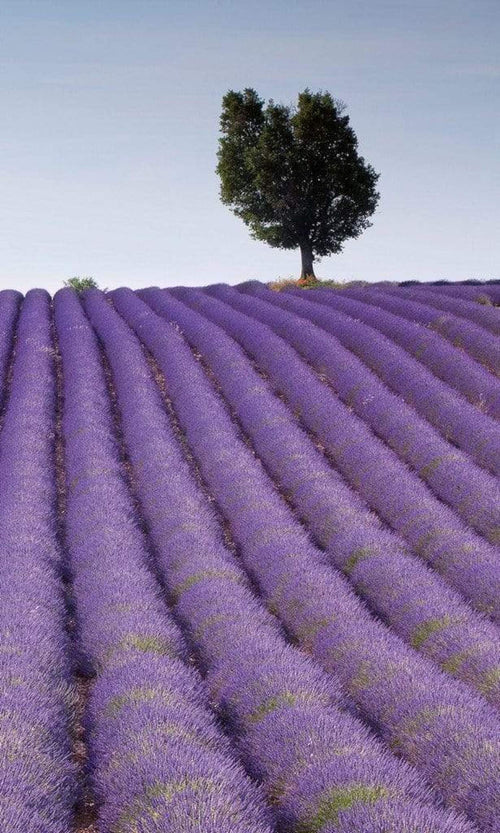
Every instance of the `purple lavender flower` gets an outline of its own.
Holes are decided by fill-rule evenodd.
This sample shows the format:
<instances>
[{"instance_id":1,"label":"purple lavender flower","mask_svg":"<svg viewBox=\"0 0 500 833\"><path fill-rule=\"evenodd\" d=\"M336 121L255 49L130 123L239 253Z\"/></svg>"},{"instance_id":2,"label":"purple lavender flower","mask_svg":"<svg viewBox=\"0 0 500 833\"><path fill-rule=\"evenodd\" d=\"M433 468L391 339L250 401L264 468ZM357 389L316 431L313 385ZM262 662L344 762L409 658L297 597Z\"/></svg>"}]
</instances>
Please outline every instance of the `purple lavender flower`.
<instances>
[{"instance_id":1,"label":"purple lavender flower","mask_svg":"<svg viewBox=\"0 0 500 833\"><path fill-rule=\"evenodd\" d=\"M158 568L175 604L175 612L196 649L216 706L232 728L235 745L253 776L261 780L284 829L301 831L348 829L351 817L362 815L361 806L366 805L365 817L358 829L369 833L376 817L384 816L387 831L400 831L419 819L428 823L429 831L463 829L464 822L437 809L427 787L411 768L396 760L357 720L339 709L339 691L334 679L285 641L279 625L254 596L239 562L224 545L223 531L197 481L193 458L184 457L182 432L168 403L175 398L176 409L184 387L195 402L196 434L211 445L218 410L211 407L201 387L192 385L192 369L197 372L195 361L177 333L160 322L132 293L118 292L112 297L119 308L142 334L148 347L152 340L172 366L174 377L168 375L164 400L152 378L153 373L161 386L163 382L154 363L149 368L144 353L126 325L95 291L85 296L86 309L104 345L113 375L124 436L137 486L137 493L153 542ZM233 505L258 516L259 493L253 493L250 502L241 491L239 475L233 483ZM276 573L270 560L269 582L279 581L281 557L276 553ZM240 459L238 441L226 449ZM386 809L372 809L379 801Z\"/></svg>"},{"instance_id":2,"label":"purple lavender flower","mask_svg":"<svg viewBox=\"0 0 500 833\"><path fill-rule=\"evenodd\" d=\"M324 559L286 506L257 460L238 435L225 408L178 333L159 322L130 292L113 292L114 302L151 350L165 378L169 401L203 478L224 512L247 572L258 585L261 594L294 638L324 667L337 673L347 694L365 718L380 731L383 739L396 753L415 764L449 806L465 811L485 829L491 829L498 785L485 784L485 774L494 764L491 756L497 756L498 719L492 710L463 685L447 678L367 614L344 580L324 564ZM113 324L103 302L87 294L89 312L103 339ZM273 698L271 712L266 704L266 720L277 708ZM151 299L160 293L140 293ZM201 604L196 595L196 610Z\"/></svg>"},{"instance_id":3,"label":"purple lavender flower","mask_svg":"<svg viewBox=\"0 0 500 833\"><path fill-rule=\"evenodd\" d=\"M418 561L406 547L403 540L383 527L356 494L330 466L305 432L298 427L285 405L274 395L270 386L258 373L241 349L222 329L170 295L163 295L158 309L180 328L192 346L209 366L219 390L233 409L233 415L252 442L255 452L320 544L325 547L334 565L344 571L360 594L406 641L435 660L443 669L473 686L495 705L500 705L500 682L497 678L500 665L500 642L497 628L472 612L459 596L450 589L441 578ZM217 307L217 302L201 293L190 291L186 300L203 312Z\"/></svg>"},{"instance_id":4,"label":"purple lavender flower","mask_svg":"<svg viewBox=\"0 0 500 833\"><path fill-rule=\"evenodd\" d=\"M415 300L473 322L496 335L500 335L500 316L499 311L491 306L483 305L455 294L444 294L431 290L436 288L430 287L431 292L425 287L414 289L405 287L400 292L402 296ZM475 298L490 300L488 295L478 292Z\"/></svg>"},{"instance_id":5,"label":"purple lavender flower","mask_svg":"<svg viewBox=\"0 0 500 833\"><path fill-rule=\"evenodd\" d=\"M7 369L11 355L16 322L18 317L20 305L22 300L22 295L16 291L8 290L4 290L0 292L0 390L4 392L6 380ZM0 400L0 406L3 398L3 392Z\"/></svg>"},{"instance_id":6,"label":"purple lavender flower","mask_svg":"<svg viewBox=\"0 0 500 833\"><path fill-rule=\"evenodd\" d=\"M495 281L483 282L472 284L457 283L436 285L425 283L420 285L423 290L432 292L438 295L442 295L474 302L479 297L486 295L494 305L500 303L500 279Z\"/></svg>"},{"instance_id":7,"label":"purple lavender flower","mask_svg":"<svg viewBox=\"0 0 500 833\"><path fill-rule=\"evenodd\" d=\"M454 389L468 399L481 412L500 418L500 381L464 352L455 348L445 339L437 333L421 324L412 322L370 303L348 296L346 291L327 291L323 290L308 290L307 299L341 311L379 331L396 343L420 363L424 365L445 384L444 388L436 384L437 380L427 377L427 383L430 395L440 395L448 396ZM376 305L376 291L363 290L367 298L372 297ZM303 290L293 289L286 291L296 295L303 296Z\"/></svg>"},{"instance_id":8,"label":"purple lavender flower","mask_svg":"<svg viewBox=\"0 0 500 833\"><path fill-rule=\"evenodd\" d=\"M169 614L135 515L133 500L125 480L114 428L107 386L96 339L74 291L66 288L55 296L55 313L64 377L64 401L63 424L67 494L66 530L82 653L88 669L94 674L86 718L92 781L99 804L99 831L193 831L202 829L208 833L270 833L267 811L257 788L246 777L208 707L208 693L194 670L186 665L188 650L181 634Z\"/></svg>"},{"instance_id":9,"label":"purple lavender flower","mask_svg":"<svg viewBox=\"0 0 500 833\"><path fill-rule=\"evenodd\" d=\"M500 494L497 480L477 467L467 454L473 455L477 462L495 474L500 471L500 428L494 421L473 412L469 421L459 419L456 403L428 402L426 385L407 383L405 377L419 368L411 359L407 363L411 366L405 368L405 356L384 337L344 314L322 309L306 300L257 289L258 299L247 299L248 313L269 326L295 348L316 371L328 381L341 400L357 414L403 460L411 465L416 474L426 481L439 498L445 501L475 529L493 542L500 540ZM408 405L389 391L371 370L394 388L405 392ZM414 412L420 408L427 412L431 422L440 425L442 437L430 424ZM462 446L467 455L457 450L456 445ZM322 328L311 326L310 319ZM351 350L364 359L362 363ZM469 438L472 429L474 440Z\"/></svg>"},{"instance_id":10,"label":"purple lavender flower","mask_svg":"<svg viewBox=\"0 0 500 833\"><path fill-rule=\"evenodd\" d=\"M244 287L251 295L283 309L279 315L268 317L285 337L315 366L326 372L342 399L344 374L350 372L350 381L355 391L348 400L359 415L405 459L426 479L427 465L421 454L429 454L427 460L450 459L461 460L469 485L474 476L473 462L496 475L500 473L500 425L447 388L387 338L355 318L319 302L326 294L317 290L313 298L317 303L310 303L311 293L306 298L286 293L271 292L260 285ZM318 349L316 357L310 342L315 343L321 336L315 327L307 327L294 316L306 318L331 335L324 349ZM488 501L497 487L496 480L484 479L482 496L470 500ZM461 480L461 472L447 474L457 488ZM300 337L299 327L307 332L306 344ZM399 397L389 394L385 385L405 400L406 406ZM345 350L362 359L362 365ZM374 379L374 374L386 384L381 384ZM258 304L256 311L268 311ZM324 347L324 335L317 348ZM445 443L437 434L439 430ZM457 453L457 447L465 454ZM442 496L446 500L446 490Z\"/></svg>"},{"instance_id":11,"label":"purple lavender flower","mask_svg":"<svg viewBox=\"0 0 500 833\"><path fill-rule=\"evenodd\" d=\"M66 833L72 826L73 806L77 793L75 769L71 759L70 712L74 700L66 625L66 614L61 577L62 557L58 542L55 515L56 489L53 438L55 415L55 388L53 350L50 327L50 298L43 290L33 290L27 293L21 309L11 387L8 393L0 446L0 829L14 833ZM12 323L19 298L10 296L8 317Z\"/></svg>"},{"instance_id":12,"label":"purple lavender flower","mask_svg":"<svg viewBox=\"0 0 500 833\"><path fill-rule=\"evenodd\" d=\"M457 349L465 352L497 376L500 376L500 347L492 335L470 321L458 318L450 313L445 313L423 303L411 300L398 293L394 294L381 288L375 290L353 289L344 290L347 296L372 303L410 320L423 324L438 333L452 343Z\"/></svg>"},{"instance_id":13,"label":"purple lavender flower","mask_svg":"<svg viewBox=\"0 0 500 833\"><path fill-rule=\"evenodd\" d=\"M496 550L469 530L451 510L435 498L425 485L408 471L407 467L369 431L301 359L289 345L266 326L240 312L236 308L250 310L252 300L228 288L219 287L216 294L229 302L210 307L209 319L222 325L252 356L269 376L274 388L287 399L288 404L300 417L302 422L327 449L335 465L374 510L409 542L415 552L438 571L479 610L500 619L499 597L500 579Z\"/></svg>"}]
</instances>

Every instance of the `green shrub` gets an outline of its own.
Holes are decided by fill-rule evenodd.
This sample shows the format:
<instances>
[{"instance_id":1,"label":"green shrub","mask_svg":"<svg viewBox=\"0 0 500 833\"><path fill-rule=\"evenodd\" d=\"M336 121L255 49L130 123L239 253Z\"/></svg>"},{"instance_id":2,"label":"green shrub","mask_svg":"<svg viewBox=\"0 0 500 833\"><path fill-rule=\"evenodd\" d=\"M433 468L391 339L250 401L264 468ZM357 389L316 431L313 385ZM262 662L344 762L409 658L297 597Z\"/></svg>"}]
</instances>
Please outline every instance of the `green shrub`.
<instances>
[{"instance_id":1,"label":"green shrub","mask_svg":"<svg viewBox=\"0 0 500 833\"><path fill-rule=\"evenodd\" d=\"M64 285L72 288L79 292L92 288L98 288L98 284L92 276L74 276L64 282Z\"/></svg>"}]
</instances>

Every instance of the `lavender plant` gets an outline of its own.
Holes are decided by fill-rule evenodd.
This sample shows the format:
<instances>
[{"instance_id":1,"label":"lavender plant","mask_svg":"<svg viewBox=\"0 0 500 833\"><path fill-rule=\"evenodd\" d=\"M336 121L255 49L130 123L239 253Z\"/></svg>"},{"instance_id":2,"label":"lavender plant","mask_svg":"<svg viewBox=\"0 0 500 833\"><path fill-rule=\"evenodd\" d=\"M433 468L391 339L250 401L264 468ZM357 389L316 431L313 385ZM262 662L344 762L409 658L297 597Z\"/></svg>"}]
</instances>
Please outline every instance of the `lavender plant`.
<instances>
[{"instance_id":1,"label":"lavender plant","mask_svg":"<svg viewBox=\"0 0 500 833\"><path fill-rule=\"evenodd\" d=\"M252 281L237 288L103 293L61 290L52 302L45 291L0 292L0 827L6 833L66 833L84 828L107 833L469 833L496 833L500 814L499 652L500 586L496 539L499 391L498 286L348 287L339 292L289 289L278 296Z\"/></svg>"},{"instance_id":2,"label":"lavender plant","mask_svg":"<svg viewBox=\"0 0 500 833\"><path fill-rule=\"evenodd\" d=\"M219 328L199 313L217 307L217 301L191 289L186 296L188 306L166 293L151 301L155 309L180 328L191 345L209 366L215 384L233 409L234 416L253 443L254 450L283 493L326 551L332 563L346 574L359 594L411 645L430 657L449 673L467 682L496 706L500 706L500 642L497 628L473 612L445 582L413 556L400 537L383 528L375 516L328 463L307 435L296 423L286 406L274 395L270 386L260 375L238 345Z\"/></svg>"},{"instance_id":3,"label":"lavender plant","mask_svg":"<svg viewBox=\"0 0 500 833\"><path fill-rule=\"evenodd\" d=\"M155 547L158 566L175 603L175 609L199 655L215 703L232 728L234 741L249 771L262 782L282 829L306 833L353 830L420 831L423 826L430 831L471 829L463 819L438 810L427 787L410 767L396 761L360 723L337 706L342 702L335 681L285 641L276 620L256 600L233 554L224 546L221 529L182 451L182 442L153 381L144 354L128 328L97 293L87 293L85 306L104 344L114 378L126 443L137 484L137 491ZM112 298L121 312L131 319L149 343L156 317L131 293L117 291ZM157 321L156 334L179 373L191 366L191 355L176 332ZM168 380L168 396L174 393Z\"/></svg>"},{"instance_id":4,"label":"lavender plant","mask_svg":"<svg viewBox=\"0 0 500 833\"><path fill-rule=\"evenodd\" d=\"M328 670L334 670L359 711L378 731L392 750L417 766L447 805L464 812L486 830L493 830L499 786L486 776L498 759L498 718L492 709L463 685L446 677L371 617L350 590L345 580L324 564L324 560L274 488L256 458L239 437L228 414L181 337L166 327L155 326L154 316L138 311L136 325L163 372L172 405L206 482L221 506L247 570L258 584L259 591L298 643ZM130 305L138 303L130 292L127 310L116 292L114 302L132 324L135 320ZM149 298L156 293L140 293Z\"/></svg>"},{"instance_id":5,"label":"lavender plant","mask_svg":"<svg viewBox=\"0 0 500 833\"><path fill-rule=\"evenodd\" d=\"M88 729L91 779L100 808L98 826L101 833L134 833L140 831L230 833L271 833L262 796L245 775L208 707L208 694L195 671L187 665L188 647L168 612L162 590L152 570L146 544L124 476L113 423L105 377L95 336L73 289L63 289L55 295L55 315L64 376L64 401L63 424L67 494L66 530L81 650L87 674L94 674L85 722Z\"/></svg>"},{"instance_id":6,"label":"lavender plant","mask_svg":"<svg viewBox=\"0 0 500 833\"><path fill-rule=\"evenodd\" d=\"M423 283L422 288L426 290L430 290L440 295L448 296L469 301L476 302L478 298L485 296L491 300L492 304L500 304L500 281L494 282L483 282L475 285L457 284L435 286Z\"/></svg>"},{"instance_id":7,"label":"lavender plant","mask_svg":"<svg viewBox=\"0 0 500 833\"><path fill-rule=\"evenodd\" d=\"M437 333L421 324L410 321L376 306L376 291L366 288L363 293L374 300L375 305L347 296L346 292L326 292L322 290L310 290L307 294L307 299L343 312L379 331L401 347L420 363L426 367L446 385L440 386L432 377L426 376L426 382L430 395L450 400L450 394L455 390L470 401L477 409L496 418L500 418L500 381L479 364L462 351L458 350ZM303 290L291 289L286 291L295 296L303 297ZM463 408L463 403L456 399L456 404ZM422 377L417 370L417 379ZM424 394L421 387L420 397Z\"/></svg>"},{"instance_id":8,"label":"lavender plant","mask_svg":"<svg viewBox=\"0 0 500 833\"><path fill-rule=\"evenodd\" d=\"M368 301L411 321L420 323L428 327L448 340L459 350L463 350L496 376L500 376L500 347L492 335L472 322L463 320L449 313L441 312L432 307L420 302L406 299L399 294L395 295L378 287L373 296L371 291L355 288L349 288L345 290L346 296Z\"/></svg>"},{"instance_id":9,"label":"lavender plant","mask_svg":"<svg viewBox=\"0 0 500 833\"><path fill-rule=\"evenodd\" d=\"M454 393L386 337L352 317L320 303L312 303L307 299L299 298L288 293L272 293L259 284L243 287L251 295L280 307L286 312L277 318L291 327L291 334L287 340L315 366L328 374L341 396L344 388L338 380L352 363L352 381L356 391L349 399L355 411L409 463L434 487L432 476L427 474L429 461L452 460L466 470L469 482L474 479L472 462L496 475L500 473L500 425ZM330 334L328 354L318 350L316 359L310 359L312 348L306 351L295 329L304 328L304 317ZM488 492L497 488L495 478L484 479L483 488ZM447 476L453 477L458 491L465 481L458 471L456 475L448 472ZM361 360L365 370L342 349L339 343ZM316 327L311 327L308 340L315 341ZM374 384L374 373L384 384ZM462 510L463 493L461 489L459 514ZM421 455L425 443L427 460ZM300 316L300 321L291 316L287 312ZM318 291L312 300L320 301L319 296ZM388 394L387 387L397 395ZM446 501L446 491L440 495ZM434 464L434 473L440 463ZM338 355L334 361L333 351Z\"/></svg>"},{"instance_id":10,"label":"lavender plant","mask_svg":"<svg viewBox=\"0 0 500 833\"><path fill-rule=\"evenodd\" d=\"M15 291L8 290L4 290L0 292L0 389L2 393L0 397L0 408L2 403L6 386L6 379L9 362L11 358L16 323L22 298L21 294Z\"/></svg>"},{"instance_id":11,"label":"lavender plant","mask_svg":"<svg viewBox=\"0 0 500 833\"><path fill-rule=\"evenodd\" d=\"M431 291L425 287L414 289L405 287L402 292L402 297L407 297L456 316L470 321L496 335L500 335L500 313L492 306L482 305L465 297L452 296ZM478 293L477 297L488 297Z\"/></svg>"},{"instance_id":12,"label":"lavender plant","mask_svg":"<svg viewBox=\"0 0 500 833\"><path fill-rule=\"evenodd\" d=\"M496 422L478 412L458 397L433 399L429 392L433 379L429 372L422 373L423 379L419 379L419 366L386 338L345 314L281 293L274 293L253 284L246 291L259 301L252 303L252 314L286 339L316 370L327 378L340 398L345 402L430 485L433 490L480 532L495 539L500 529L499 507L500 497L496 479L478 469L474 462L495 474L500 473L500 428ZM478 501L483 507L487 516L481 521L477 515ZM464 498L464 490L475 508L471 510ZM388 387L402 395L405 401L390 391ZM433 425L440 429L440 435Z\"/></svg>"},{"instance_id":13,"label":"lavender plant","mask_svg":"<svg viewBox=\"0 0 500 833\"><path fill-rule=\"evenodd\" d=\"M48 294L41 290L31 290L26 296L20 314L11 388L7 395L6 411L0 442L0 825L2 831L30 833L67 833L73 822L73 806L77 793L76 771L72 759L70 711L74 701L69 645L66 628L67 618L62 579L63 561L57 537L55 464L54 460L55 386L50 301ZM10 296L8 317L12 323L19 298Z\"/></svg>"},{"instance_id":14,"label":"lavender plant","mask_svg":"<svg viewBox=\"0 0 500 833\"><path fill-rule=\"evenodd\" d=\"M236 306L247 310L251 300L220 286L214 293L232 303L219 304L216 313L210 309L210 320L220 324L251 354L269 376L274 388L286 397L289 404L300 416L303 423L324 444L336 466L373 509L408 541L415 552L438 571L480 611L488 613L496 619L500 618L499 599L500 580L496 550L465 527L453 512L436 499L418 478L410 477L407 469L392 452L376 439L363 422L355 417L300 359L288 344L267 327L237 310Z\"/></svg>"}]
</instances>

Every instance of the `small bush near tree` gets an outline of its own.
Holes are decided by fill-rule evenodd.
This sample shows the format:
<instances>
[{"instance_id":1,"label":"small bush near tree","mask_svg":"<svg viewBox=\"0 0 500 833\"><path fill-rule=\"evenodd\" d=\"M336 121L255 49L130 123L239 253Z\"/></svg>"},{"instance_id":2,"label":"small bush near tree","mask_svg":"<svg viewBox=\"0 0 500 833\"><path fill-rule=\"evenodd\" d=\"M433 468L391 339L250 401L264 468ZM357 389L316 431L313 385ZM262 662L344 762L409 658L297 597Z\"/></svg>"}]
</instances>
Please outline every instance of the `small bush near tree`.
<instances>
[{"instance_id":1,"label":"small bush near tree","mask_svg":"<svg viewBox=\"0 0 500 833\"><path fill-rule=\"evenodd\" d=\"M79 292L92 288L98 288L98 284L92 276L74 276L63 282L65 283L63 284L72 288Z\"/></svg>"}]
</instances>

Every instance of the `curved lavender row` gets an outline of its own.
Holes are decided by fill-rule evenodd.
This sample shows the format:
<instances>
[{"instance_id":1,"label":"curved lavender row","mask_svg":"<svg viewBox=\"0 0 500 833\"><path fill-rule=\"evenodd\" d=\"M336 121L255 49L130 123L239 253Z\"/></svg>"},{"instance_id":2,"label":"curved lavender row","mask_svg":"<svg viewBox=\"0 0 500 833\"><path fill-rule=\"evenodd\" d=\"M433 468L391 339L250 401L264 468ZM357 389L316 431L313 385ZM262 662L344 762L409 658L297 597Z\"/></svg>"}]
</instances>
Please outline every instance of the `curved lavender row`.
<instances>
[{"instance_id":1,"label":"curved lavender row","mask_svg":"<svg viewBox=\"0 0 500 833\"><path fill-rule=\"evenodd\" d=\"M402 540L384 529L316 449L310 439L297 425L289 411L254 369L239 346L220 329L194 310L203 311L216 301L192 290L189 294L190 307L168 295L161 295L161 302L153 302L156 309L181 328L184 335L210 366L223 393L252 442L259 457L277 481L302 519L326 549L333 564L346 573L356 589L402 638L438 663L443 669L474 687L494 705L500 705L500 650L499 633L495 626L477 616L441 579L407 551Z\"/></svg>"},{"instance_id":2,"label":"curved lavender row","mask_svg":"<svg viewBox=\"0 0 500 833\"><path fill-rule=\"evenodd\" d=\"M241 290L309 319L332 335L354 354L397 396L389 401L393 420L403 420L403 433L407 433L413 417L418 444L426 443L435 460L442 455L454 455L455 449L447 443L452 443L474 459L475 463L495 474L500 473L500 427L496 421L482 413L441 381L387 337L372 326L364 324L351 313L336 308L334 303L322 302L324 295L336 294L325 290L305 294L271 292L259 284L243 284ZM380 405L385 388L380 386L374 392ZM400 396L411 408L402 407ZM416 422L414 418L415 410L421 418ZM469 465L469 457L463 457L464 464ZM436 435L441 445L440 451L436 443ZM438 431L446 442L441 441ZM496 489L496 480L491 481ZM494 383L494 377L488 374Z\"/></svg>"},{"instance_id":3,"label":"curved lavender row","mask_svg":"<svg viewBox=\"0 0 500 833\"><path fill-rule=\"evenodd\" d=\"M55 394L53 348L50 330L50 298L43 290L29 291L21 309L11 391L7 405L0 447L0 669L0 830L28 833L66 833L72 826L76 786L76 772L71 759L70 708L74 703L66 624L66 613L60 572L62 559L57 540L55 513L56 494L53 437L55 414Z\"/></svg>"},{"instance_id":4,"label":"curved lavender row","mask_svg":"<svg viewBox=\"0 0 500 833\"><path fill-rule=\"evenodd\" d=\"M65 289L55 295L55 316L64 372L64 404L63 423L67 487L66 527L81 647L89 667L98 675L91 690L87 716L93 785L100 804L99 830L120 833L141 829L178 832L203 830L210 833L270 833L263 804L260 808L258 792L235 761L226 738L221 734L208 710L207 695L197 674L180 660L187 652L180 633L168 614L157 582L150 570L143 537L135 521L133 503L123 478L106 385L95 336L73 290Z\"/></svg>"},{"instance_id":5,"label":"curved lavender row","mask_svg":"<svg viewBox=\"0 0 500 833\"><path fill-rule=\"evenodd\" d=\"M500 346L494 336L472 323L448 314L440 312L424 303L413 301L401 295L385 292L381 289L348 288L341 291L347 296L379 306L414 322L424 324L448 340L458 349L462 349L496 376L500 376Z\"/></svg>"},{"instance_id":6,"label":"curved lavender row","mask_svg":"<svg viewBox=\"0 0 500 833\"><path fill-rule=\"evenodd\" d=\"M238 545L243 562L258 584L261 593L295 639L328 670L334 671L368 723L376 726L391 749L417 767L447 804L466 813L486 830L493 829L493 819L500 805L500 783L493 784L486 774L500 757L498 718L493 709L462 684L446 677L374 618L351 592L346 579L324 565L323 554L316 548L275 489L272 482L237 431L227 411L189 349L165 323L161 330L152 317L143 315L141 334L165 375L173 407L205 479L221 507ZM146 292L140 294L151 300L162 293ZM133 319L128 302L127 318ZM123 303L117 302L123 314Z\"/></svg>"},{"instance_id":7,"label":"curved lavender row","mask_svg":"<svg viewBox=\"0 0 500 833\"><path fill-rule=\"evenodd\" d=\"M478 326L482 327L496 335L500 335L500 312L491 306L487 306L452 295L446 295L430 291L425 288L404 287L394 290L394 294L417 301L473 322Z\"/></svg>"},{"instance_id":8,"label":"curved lavender row","mask_svg":"<svg viewBox=\"0 0 500 833\"><path fill-rule=\"evenodd\" d=\"M300 416L302 421L322 442L339 470L370 506L409 542L415 552L434 567L480 611L487 613L500 622L500 574L496 550L465 527L451 510L432 496L427 487L416 478L408 479L408 469L394 454L375 438L364 423L352 414L303 362L289 345L266 326L238 311L232 303L248 308L248 301L238 294L218 289L218 293L232 302L212 307L207 317L219 324L251 354L269 376L271 383Z\"/></svg>"},{"instance_id":9,"label":"curved lavender row","mask_svg":"<svg viewBox=\"0 0 500 833\"><path fill-rule=\"evenodd\" d=\"M446 384L439 389L446 397L455 389L469 400L482 412L496 418L500 418L500 381L465 353L455 348L438 334L426 327L402 318L381 308L347 296L344 291L321 290L308 290L307 299L327 307L331 307L363 322L382 333L405 350L421 364L426 365L432 373ZM292 288L286 290L287 294L304 297L304 290ZM434 381L432 389L438 390Z\"/></svg>"},{"instance_id":10,"label":"curved lavender row","mask_svg":"<svg viewBox=\"0 0 500 833\"><path fill-rule=\"evenodd\" d=\"M341 833L382 831L415 833L462 829L464 822L430 806L430 795L417 773L396 760L353 718L334 707L339 698L336 685L303 654L285 643L275 620L252 596L245 578L231 553L223 546L220 529L200 488L196 485L135 336L97 294L85 296L88 309L105 343L116 385L126 441L137 482L137 490L155 543L159 566L176 603L177 613L186 626L207 670L207 679L217 705L232 724L238 746L252 773L263 782L284 830L306 833ZM129 292L114 292L115 302L140 331L155 325L155 316ZM179 335L169 328L166 350L169 360L182 368L182 354L191 355ZM164 323L156 319L156 329L163 340Z\"/></svg>"},{"instance_id":11,"label":"curved lavender row","mask_svg":"<svg viewBox=\"0 0 500 833\"><path fill-rule=\"evenodd\" d=\"M495 305L500 305L500 281L494 284L485 285L481 287L481 293L485 292ZM475 297L474 293L470 293L470 295L473 299Z\"/></svg>"},{"instance_id":12,"label":"curved lavender row","mask_svg":"<svg viewBox=\"0 0 500 833\"><path fill-rule=\"evenodd\" d=\"M11 354L15 327L22 298L22 295L16 291L8 290L4 290L0 292L0 407L4 397L4 387L7 370Z\"/></svg>"},{"instance_id":13,"label":"curved lavender row","mask_svg":"<svg viewBox=\"0 0 500 833\"><path fill-rule=\"evenodd\" d=\"M460 398L453 395L437 399L429 395L437 380L384 336L341 312L287 294L274 292L253 283L243 285L242 292L251 296L250 313L283 337L320 373L325 375L341 399L425 481L439 498L447 503L468 523L492 541L500 540L500 490L496 478L476 466L468 455L491 472L500 474L500 425L479 413ZM442 436L427 420L441 427ZM448 439L460 446L461 452ZM399 396L387 388L393 388Z\"/></svg>"},{"instance_id":14,"label":"curved lavender row","mask_svg":"<svg viewBox=\"0 0 500 833\"><path fill-rule=\"evenodd\" d=\"M500 573L496 550L463 524L459 517L432 494L426 485L409 472L405 464L372 433L366 424L351 412L302 360L293 348L267 326L239 310L252 311L255 301L225 287L214 287L210 292L220 303L210 308L209 319L221 326L249 352L269 376L271 383L288 402L302 421L322 442L339 470L369 505L410 543L415 552L431 564L479 610L500 619ZM179 296L186 295L186 290L170 290Z\"/></svg>"},{"instance_id":15,"label":"curved lavender row","mask_svg":"<svg viewBox=\"0 0 500 833\"><path fill-rule=\"evenodd\" d=\"M454 283L454 284L436 286L425 283L421 287L427 291L431 291L436 294L453 297L477 303L477 297L485 296L490 299L493 304L500 304L500 283L492 284L485 284L467 285Z\"/></svg>"}]
</instances>

